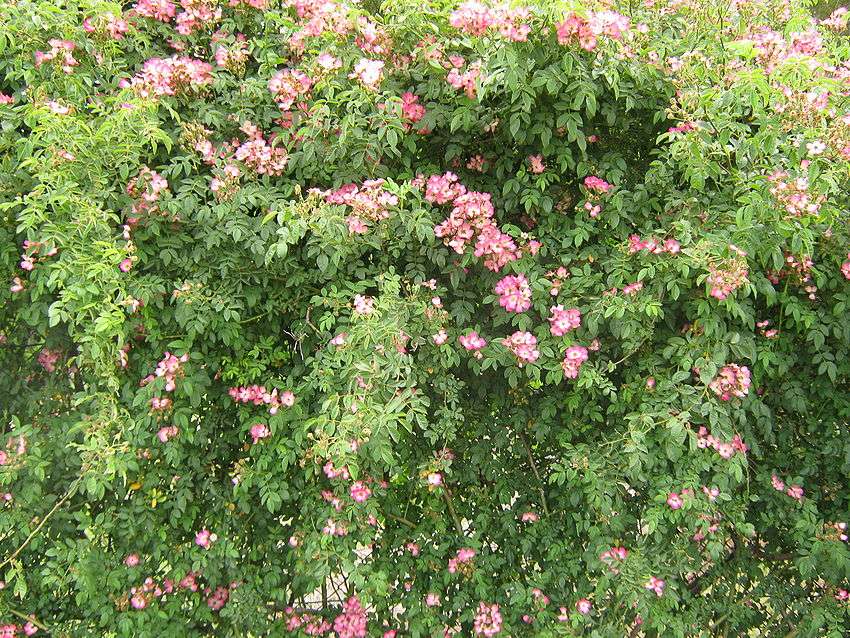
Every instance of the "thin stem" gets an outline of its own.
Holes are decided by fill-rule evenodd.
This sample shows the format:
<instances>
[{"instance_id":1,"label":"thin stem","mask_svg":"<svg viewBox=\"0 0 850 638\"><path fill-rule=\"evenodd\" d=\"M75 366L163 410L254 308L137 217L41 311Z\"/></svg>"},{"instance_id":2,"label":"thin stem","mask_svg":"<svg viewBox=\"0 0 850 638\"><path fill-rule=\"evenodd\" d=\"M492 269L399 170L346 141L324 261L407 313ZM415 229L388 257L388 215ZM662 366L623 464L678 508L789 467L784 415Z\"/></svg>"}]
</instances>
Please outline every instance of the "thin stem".
<instances>
[{"instance_id":1,"label":"thin stem","mask_svg":"<svg viewBox=\"0 0 850 638\"><path fill-rule=\"evenodd\" d=\"M547 517L551 515L549 508L547 499L545 493L544 484L533 457L530 445L527 438L523 432L519 432L519 436L523 444L532 470L539 484L538 490L540 494L542 507Z\"/></svg>"},{"instance_id":2,"label":"thin stem","mask_svg":"<svg viewBox=\"0 0 850 638\"><path fill-rule=\"evenodd\" d=\"M53 514L74 494L79 483L80 479L76 479L68 489L63 497L58 501L26 539L15 551L0 564L0 569L15 559L40 531Z\"/></svg>"}]
</instances>

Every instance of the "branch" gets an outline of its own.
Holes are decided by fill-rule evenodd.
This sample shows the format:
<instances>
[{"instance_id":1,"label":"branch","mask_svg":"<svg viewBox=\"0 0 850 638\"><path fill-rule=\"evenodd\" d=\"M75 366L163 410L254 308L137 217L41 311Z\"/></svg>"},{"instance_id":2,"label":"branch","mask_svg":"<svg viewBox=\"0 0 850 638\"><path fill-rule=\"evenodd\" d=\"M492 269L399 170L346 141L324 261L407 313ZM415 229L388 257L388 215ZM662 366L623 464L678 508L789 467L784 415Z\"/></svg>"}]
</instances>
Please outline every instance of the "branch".
<instances>
[{"instance_id":1,"label":"branch","mask_svg":"<svg viewBox=\"0 0 850 638\"><path fill-rule=\"evenodd\" d=\"M322 334L320 330L311 322L310 317L310 312L311 308L308 308L306 314L305 321L309 327L313 329L318 335Z\"/></svg>"},{"instance_id":2,"label":"branch","mask_svg":"<svg viewBox=\"0 0 850 638\"><path fill-rule=\"evenodd\" d=\"M39 524L29 535L21 545L8 557L0 563L0 569L15 559L40 531L53 514L74 494L79 483L79 478L73 482L64 495L45 516Z\"/></svg>"},{"instance_id":3,"label":"branch","mask_svg":"<svg viewBox=\"0 0 850 638\"><path fill-rule=\"evenodd\" d=\"M390 519L398 522L413 528L417 525L405 517L396 515L389 513L385 513L385 516Z\"/></svg>"},{"instance_id":4,"label":"branch","mask_svg":"<svg viewBox=\"0 0 850 638\"><path fill-rule=\"evenodd\" d=\"M48 627L41 623L37 621L34 617L28 616L17 610L8 606L8 611L19 618L27 621L31 623L35 626L44 631L49 633L51 631Z\"/></svg>"},{"instance_id":5,"label":"branch","mask_svg":"<svg viewBox=\"0 0 850 638\"><path fill-rule=\"evenodd\" d=\"M450 492L447 486L444 486L443 492L443 496L448 508L451 517L453 521L458 534L464 536L462 525L460 520L454 508Z\"/></svg>"},{"instance_id":6,"label":"branch","mask_svg":"<svg viewBox=\"0 0 850 638\"><path fill-rule=\"evenodd\" d=\"M520 431L519 436L525 448L531 468L539 484L539 491L541 498L543 510L547 517L551 515L545 493L544 484L533 457L529 443L524 433Z\"/></svg>"}]
</instances>

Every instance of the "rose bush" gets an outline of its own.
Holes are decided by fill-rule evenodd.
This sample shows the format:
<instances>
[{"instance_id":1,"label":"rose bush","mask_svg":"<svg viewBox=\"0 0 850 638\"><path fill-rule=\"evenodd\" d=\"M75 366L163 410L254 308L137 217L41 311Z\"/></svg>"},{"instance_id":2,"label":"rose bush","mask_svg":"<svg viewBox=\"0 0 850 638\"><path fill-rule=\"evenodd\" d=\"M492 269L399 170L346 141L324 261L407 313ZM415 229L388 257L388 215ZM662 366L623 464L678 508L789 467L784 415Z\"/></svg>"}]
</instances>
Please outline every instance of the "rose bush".
<instances>
[{"instance_id":1,"label":"rose bush","mask_svg":"<svg viewBox=\"0 0 850 638\"><path fill-rule=\"evenodd\" d=\"M6 283L0 291L0 564L1 635L108 636L707 636L712 635L843 636L848 629L850 420L850 214L850 53L843 10L817 22L798 1L670 2L502 5L473 1L197 0L2 0L0 100L0 259Z\"/></svg>"}]
</instances>

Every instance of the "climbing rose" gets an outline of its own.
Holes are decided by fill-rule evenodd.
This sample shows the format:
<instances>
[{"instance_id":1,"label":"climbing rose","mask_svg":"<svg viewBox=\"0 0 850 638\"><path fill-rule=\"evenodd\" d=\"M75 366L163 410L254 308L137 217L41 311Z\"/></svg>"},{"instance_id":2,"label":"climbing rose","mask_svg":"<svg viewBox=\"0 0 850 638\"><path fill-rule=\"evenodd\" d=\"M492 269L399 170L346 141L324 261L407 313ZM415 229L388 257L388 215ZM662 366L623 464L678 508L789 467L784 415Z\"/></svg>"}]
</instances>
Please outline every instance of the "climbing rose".
<instances>
[{"instance_id":1,"label":"climbing rose","mask_svg":"<svg viewBox=\"0 0 850 638\"><path fill-rule=\"evenodd\" d=\"M494 291L499 297L499 303L506 311L520 313L528 310L531 306L531 290L525 276L521 274L519 275L509 275L500 280L496 285Z\"/></svg>"},{"instance_id":2,"label":"climbing rose","mask_svg":"<svg viewBox=\"0 0 850 638\"><path fill-rule=\"evenodd\" d=\"M502 342L515 356L520 367L527 363L532 363L539 358L540 353L537 349L537 339L533 334L523 331L516 331L509 337L502 340Z\"/></svg>"},{"instance_id":3,"label":"climbing rose","mask_svg":"<svg viewBox=\"0 0 850 638\"><path fill-rule=\"evenodd\" d=\"M562 367L565 377L573 379L577 378L582 364L588 357L588 349L582 346L571 346L566 350L562 365Z\"/></svg>"},{"instance_id":4,"label":"climbing rose","mask_svg":"<svg viewBox=\"0 0 850 638\"><path fill-rule=\"evenodd\" d=\"M709 388L724 401L729 401L733 397L744 398L748 393L751 382L749 369L745 366L740 366L736 364L728 364L721 369L717 377L709 383Z\"/></svg>"},{"instance_id":5,"label":"climbing rose","mask_svg":"<svg viewBox=\"0 0 850 638\"><path fill-rule=\"evenodd\" d=\"M334 621L333 628L339 638L365 638L367 627L366 613L359 600L356 596L351 596L344 604L343 609L343 613L336 617Z\"/></svg>"},{"instance_id":6,"label":"climbing rose","mask_svg":"<svg viewBox=\"0 0 850 638\"><path fill-rule=\"evenodd\" d=\"M357 79L368 89L376 89L382 78L382 70L385 62L376 60L370 60L363 57L355 66L354 70L348 78Z\"/></svg>"},{"instance_id":7,"label":"climbing rose","mask_svg":"<svg viewBox=\"0 0 850 638\"><path fill-rule=\"evenodd\" d=\"M270 436L270 432L268 428L265 424L261 423L257 423L251 426L250 432L254 444L257 444L261 439L266 438Z\"/></svg>"},{"instance_id":8,"label":"climbing rose","mask_svg":"<svg viewBox=\"0 0 850 638\"><path fill-rule=\"evenodd\" d=\"M654 576L652 576L649 581L645 584L645 588L654 592L659 597L663 595L666 584L665 581Z\"/></svg>"},{"instance_id":9,"label":"climbing rose","mask_svg":"<svg viewBox=\"0 0 850 638\"><path fill-rule=\"evenodd\" d=\"M579 328L581 324L581 313L577 308L566 309L561 305L557 305L550 308L552 314L549 318L551 334L555 336L562 336L571 330Z\"/></svg>"},{"instance_id":10,"label":"climbing rose","mask_svg":"<svg viewBox=\"0 0 850 638\"><path fill-rule=\"evenodd\" d=\"M351 498L356 502L361 503L365 502L371 494L371 490L363 483L358 481L351 486L350 491Z\"/></svg>"},{"instance_id":11,"label":"climbing rose","mask_svg":"<svg viewBox=\"0 0 850 638\"><path fill-rule=\"evenodd\" d=\"M479 336L477 332L473 331L468 334L459 336L458 339L461 345L468 351L476 351L482 349L487 343L484 339Z\"/></svg>"},{"instance_id":12,"label":"climbing rose","mask_svg":"<svg viewBox=\"0 0 850 638\"><path fill-rule=\"evenodd\" d=\"M498 604L488 604L481 602L479 604L478 611L474 619L474 632L476 636L480 636L489 637L497 635L501 630L502 624L502 618Z\"/></svg>"}]
</instances>

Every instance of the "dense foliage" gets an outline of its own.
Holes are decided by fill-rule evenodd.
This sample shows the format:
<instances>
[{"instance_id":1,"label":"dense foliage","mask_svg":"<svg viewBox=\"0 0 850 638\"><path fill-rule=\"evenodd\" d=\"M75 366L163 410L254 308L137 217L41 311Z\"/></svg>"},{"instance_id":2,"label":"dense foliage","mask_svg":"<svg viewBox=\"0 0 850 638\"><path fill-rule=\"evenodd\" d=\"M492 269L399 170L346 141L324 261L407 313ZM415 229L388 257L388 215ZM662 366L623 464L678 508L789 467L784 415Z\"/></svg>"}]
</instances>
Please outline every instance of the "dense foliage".
<instances>
[{"instance_id":1,"label":"dense foliage","mask_svg":"<svg viewBox=\"0 0 850 638\"><path fill-rule=\"evenodd\" d=\"M0 634L72 636L670 636L846 636L849 627L850 345L850 51L842 9L817 23L797 0L635 2L613 6L543 0L520 6L444 0L137 0L0 0L0 266L5 283L0 294Z\"/></svg>"}]
</instances>

